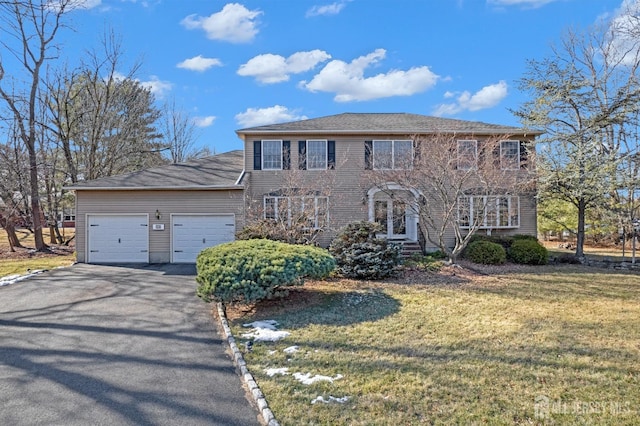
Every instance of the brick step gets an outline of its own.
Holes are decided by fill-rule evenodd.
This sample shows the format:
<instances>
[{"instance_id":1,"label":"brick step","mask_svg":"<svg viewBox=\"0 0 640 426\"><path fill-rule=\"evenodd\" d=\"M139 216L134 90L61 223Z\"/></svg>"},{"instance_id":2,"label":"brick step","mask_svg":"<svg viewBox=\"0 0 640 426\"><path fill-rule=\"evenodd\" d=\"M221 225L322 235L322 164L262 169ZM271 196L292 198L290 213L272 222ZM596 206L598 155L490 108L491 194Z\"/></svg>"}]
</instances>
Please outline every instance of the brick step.
<instances>
[{"instance_id":1,"label":"brick step","mask_svg":"<svg viewBox=\"0 0 640 426\"><path fill-rule=\"evenodd\" d=\"M404 258L408 258L416 254L423 254L422 250L418 242L402 242L402 246L400 254L400 256Z\"/></svg>"}]
</instances>

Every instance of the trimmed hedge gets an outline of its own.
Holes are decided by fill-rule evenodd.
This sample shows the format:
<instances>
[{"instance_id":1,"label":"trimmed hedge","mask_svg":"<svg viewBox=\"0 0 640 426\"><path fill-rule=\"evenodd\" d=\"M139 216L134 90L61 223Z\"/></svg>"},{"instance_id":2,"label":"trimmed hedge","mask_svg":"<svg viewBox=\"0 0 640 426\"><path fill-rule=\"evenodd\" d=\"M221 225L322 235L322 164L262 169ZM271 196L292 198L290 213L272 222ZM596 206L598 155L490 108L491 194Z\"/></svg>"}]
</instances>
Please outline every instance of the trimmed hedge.
<instances>
[{"instance_id":1,"label":"trimmed hedge","mask_svg":"<svg viewBox=\"0 0 640 426\"><path fill-rule=\"evenodd\" d=\"M468 259L475 263L484 264L503 264L506 260L506 252L503 246L497 243L489 241L477 240L470 243L466 248L464 256Z\"/></svg>"},{"instance_id":2,"label":"trimmed hedge","mask_svg":"<svg viewBox=\"0 0 640 426\"><path fill-rule=\"evenodd\" d=\"M476 241L487 241L499 244L507 251L514 241L525 240L538 241L536 237L531 235L522 234L508 235L492 235L490 236L482 234L476 234L471 237L470 243Z\"/></svg>"},{"instance_id":3,"label":"trimmed hedge","mask_svg":"<svg viewBox=\"0 0 640 426\"><path fill-rule=\"evenodd\" d=\"M199 253L196 263L197 271L196 280L198 284L197 295L205 301L252 303L264 299L283 296L287 294L285 287L302 285L306 277L317 279L326 277L335 267L335 261L326 250L318 247L296 245L261 239L253 239L223 244L205 249Z\"/></svg>"},{"instance_id":4,"label":"trimmed hedge","mask_svg":"<svg viewBox=\"0 0 640 426\"><path fill-rule=\"evenodd\" d=\"M516 263L532 265L545 265L548 261L548 250L536 240L524 239L519 240L515 240L509 248L507 252L509 259Z\"/></svg>"},{"instance_id":5,"label":"trimmed hedge","mask_svg":"<svg viewBox=\"0 0 640 426\"><path fill-rule=\"evenodd\" d=\"M384 239L377 238L376 234L380 229L379 225L371 222L362 221L352 223L343 228L331 243L329 250L336 260L337 270L343 277L365 279L380 279L388 277L394 273L399 262L399 246L390 244Z\"/></svg>"}]
</instances>

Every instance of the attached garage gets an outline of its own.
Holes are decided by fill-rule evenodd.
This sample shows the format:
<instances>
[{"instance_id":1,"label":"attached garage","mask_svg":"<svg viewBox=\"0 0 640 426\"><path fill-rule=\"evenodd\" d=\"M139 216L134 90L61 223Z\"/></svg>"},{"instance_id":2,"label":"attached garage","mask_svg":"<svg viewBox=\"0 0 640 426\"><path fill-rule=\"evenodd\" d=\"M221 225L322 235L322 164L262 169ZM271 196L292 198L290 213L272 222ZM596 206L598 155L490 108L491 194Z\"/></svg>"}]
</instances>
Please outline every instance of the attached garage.
<instances>
[{"instance_id":1,"label":"attached garage","mask_svg":"<svg viewBox=\"0 0 640 426\"><path fill-rule=\"evenodd\" d=\"M173 214L171 220L172 256L171 263L194 263L199 252L206 248L235 240L235 219L234 215L202 215L186 214Z\"/></svg>"},{"instance_id":2,"label":"attached garage","mask_svg":"<svg viewBox=\"0 0 640 426\"><path fill-rule=\"evenodd\" d=\"M89 263L149 263L149 244L148 215L144 214L119 215L89 214L87 218L87 255Z\"/></svg>"},{"instance_id":3,"label":"attached garage","mask_svg":"<svg viewBox=\"0 0 640 426\"><path fill-rule=\"evenodd\" d=\"M124 175L79 182L68 188L76 192L76 247L77 261L83 263L194 263L197 255L203 248L234 240L236 230L244 223L244 152L239 150L200 159L148 169Z\"/></svg>"}]
</instances>

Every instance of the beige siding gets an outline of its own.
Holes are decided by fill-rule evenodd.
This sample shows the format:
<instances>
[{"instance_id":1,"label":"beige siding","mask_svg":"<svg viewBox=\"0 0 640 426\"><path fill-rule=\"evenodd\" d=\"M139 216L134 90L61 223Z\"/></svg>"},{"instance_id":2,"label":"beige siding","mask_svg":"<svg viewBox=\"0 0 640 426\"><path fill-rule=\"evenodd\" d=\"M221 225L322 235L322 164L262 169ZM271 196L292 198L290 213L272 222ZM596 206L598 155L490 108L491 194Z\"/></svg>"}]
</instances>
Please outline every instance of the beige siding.
<instances>
[{"instance_id":1,"label":"beige siding","mask_svg":"<svg viewBox=\"0 0 640 426\"><path fill-rule=\"evenodd\" d=\"M78 262L86 262L86 217L90 214L143 213L149 215L149 258L151 263L165 263L170 261L171 240L170 235L170 220L171 214L203 213L214 214L234 214L236 219L236 230L240 229L244 221L242 191L238 190L182 191L178 190L172 191L147 190L143 191L96 191L82 190L76 192L76 249ZM152 229L153 224L164 224L164 231L158 231ZM160 220L156 219L156 209L160 212L161 216Z\"/></svg>"},{"instance_id":2,"label":"beige siding","mask_svg":"<svg viewBox=\"0 0 640 426\"><path fill-rule=\"evenodd\" d=\"M253 141L262 139L258 137L247 137L245 157L245 170L250 171L248 178L248 197L260 208L264 195L283 189L283 182L290 179L300 186L306 188L316 187L320 190L328 189L330 204L329 211L331 226L320 239L321 245L327 246L335 234L340 228L353 221L367 220L368 211L366 194L368 190L367 183L363 181L364 163L364 138L348 136L327 138L320 135L274 135L267 138L287 140L291 142L291 171L253 170ZM298 141L309 139L324 139L336 141L336 170L317 171L313 170L296 170L299 162L298 153ZM253 208L254 213L260 209Z\"/></svg>"},{"instance_id":3,"label":"beige siding","mask_svg":"<svg viewBox=\"0 0 640 426\"><path fill-rule=\"evenodd\" d=\"M320 240L321 245L328 245L338 229L353 221L368 220L367 193L372 184L364 179L365 166L364 161L364 141L378 139L411 139L394 135L378 135L374 136L360 135L335 135L328 137L321 134L310 135L278 134L267 135L245 135L245 163L248 207L247 211L254 215L261 209L264 196L290 185L284 182L293 175L295 180L300 182L299 186L306 188L317 185L317 188L330 186L330 212L331 226ZM324 139L336 141L336 169L324 171L296 171L298 164L298 141L310 139ZM279 139L291 142L291 171L253 170L253 142L263 139ZM534 198L522 196L520 200L520 228L495 231L493 233L524 234L536 235L536 211ZM452 230L447 236L447 240L452 246L454 236ZM427 247L434 247L427 242Z\"/></svg>"}]
</instances>

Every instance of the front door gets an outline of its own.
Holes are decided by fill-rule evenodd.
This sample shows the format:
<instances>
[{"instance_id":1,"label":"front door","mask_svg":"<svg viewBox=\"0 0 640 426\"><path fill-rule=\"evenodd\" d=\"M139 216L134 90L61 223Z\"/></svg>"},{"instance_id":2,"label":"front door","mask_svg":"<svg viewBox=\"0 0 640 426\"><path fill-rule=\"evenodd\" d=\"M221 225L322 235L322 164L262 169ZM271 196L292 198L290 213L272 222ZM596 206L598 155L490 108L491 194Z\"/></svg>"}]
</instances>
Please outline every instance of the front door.
<instances>
[{"instance_id":1,"label":"front door","mask_svg":"<svg viewBox=\"0 0 640 426\"><path fill-rule=\"evenodd\" d=\"M386 200L376 200L374 208L374 220L382 227L381 236L392 239L405 239L407 236L407 207L406 203L400 200L394 200L388 199Z\"/></svg>"}]
</instances>

